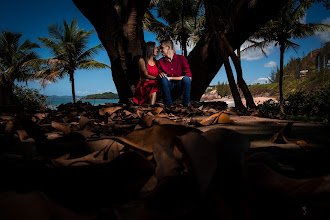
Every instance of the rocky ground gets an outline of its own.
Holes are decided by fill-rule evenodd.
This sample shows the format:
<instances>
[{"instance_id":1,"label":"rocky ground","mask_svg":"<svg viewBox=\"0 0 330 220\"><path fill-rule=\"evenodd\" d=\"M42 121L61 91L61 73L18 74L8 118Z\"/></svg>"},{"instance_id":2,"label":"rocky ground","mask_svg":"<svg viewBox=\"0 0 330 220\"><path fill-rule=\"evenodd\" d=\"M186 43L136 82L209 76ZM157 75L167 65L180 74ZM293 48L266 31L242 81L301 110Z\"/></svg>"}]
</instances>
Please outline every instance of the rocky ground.
<instances>
[{"instance_id":1,"label":"rocky ground","mask_svg":"<svg viewBox=\"0 0 330 220\"><path fill-rule=\"evenodd\" d=\"M329 217L330 177L329 124L310 122L299 122L262 118L254 111L242 113L230 108L223 102L193 103L191 107L185 108L179 105L169 109L159 104L155 106L141 106L113 104L94 106L84 103L60 105L56 111L21 113L23 112L0 113L0 170L2 178L0 185L0 219L189 219L193 218L212 219L315 219Z\"/></svg>"}]
</instances>

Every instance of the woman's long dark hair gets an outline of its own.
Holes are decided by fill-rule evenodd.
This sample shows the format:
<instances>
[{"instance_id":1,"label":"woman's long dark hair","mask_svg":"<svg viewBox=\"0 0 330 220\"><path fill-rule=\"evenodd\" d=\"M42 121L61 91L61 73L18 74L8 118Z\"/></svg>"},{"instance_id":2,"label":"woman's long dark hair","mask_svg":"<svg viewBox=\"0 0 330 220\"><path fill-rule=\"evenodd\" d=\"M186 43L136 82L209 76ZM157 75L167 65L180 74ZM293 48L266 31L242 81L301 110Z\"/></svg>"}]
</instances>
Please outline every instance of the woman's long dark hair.
<instances>
[{"instance_id":1,"label":"woman's long dark hair","mask_svg":"<svg viewBox=\"0 0 330 220\"><path fill-rule=\"evenodd\" d=\"M146 68L148 71L148 68L147 63L151 56L152 58L154 55L154 51L156 43L151 41L150 41L146 43L145 48L143 53L143 57L145 61Z\"/></svg>"}]
</instances>

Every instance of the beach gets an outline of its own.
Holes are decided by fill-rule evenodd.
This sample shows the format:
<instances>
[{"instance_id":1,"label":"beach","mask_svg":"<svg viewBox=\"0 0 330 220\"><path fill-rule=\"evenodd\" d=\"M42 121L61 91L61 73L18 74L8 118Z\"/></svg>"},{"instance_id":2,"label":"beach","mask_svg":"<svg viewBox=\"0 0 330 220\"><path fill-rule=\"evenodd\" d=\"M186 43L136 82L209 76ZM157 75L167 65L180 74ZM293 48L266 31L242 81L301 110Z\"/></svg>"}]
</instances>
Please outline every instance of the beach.
<instances>
[{"instance_id":1,"label":"beach","mask_svg":"<svg viewBox=\"0 0 330 220\"><path fill-rule=\"evenodd\" d=\"M273 101L277 101L278 100L274 97L253 97L255 104L257 105L261 104L270 99L275 100ZM209 100L209 102L213 102L220 101L226 102L228 105L228 107L233 107L234 105L234 100L231 98L221 98L219 99L215 99ZM242 101L244 105L246 105L246 101L245 98L241 98Z\"/></svg>"}]
</instances>

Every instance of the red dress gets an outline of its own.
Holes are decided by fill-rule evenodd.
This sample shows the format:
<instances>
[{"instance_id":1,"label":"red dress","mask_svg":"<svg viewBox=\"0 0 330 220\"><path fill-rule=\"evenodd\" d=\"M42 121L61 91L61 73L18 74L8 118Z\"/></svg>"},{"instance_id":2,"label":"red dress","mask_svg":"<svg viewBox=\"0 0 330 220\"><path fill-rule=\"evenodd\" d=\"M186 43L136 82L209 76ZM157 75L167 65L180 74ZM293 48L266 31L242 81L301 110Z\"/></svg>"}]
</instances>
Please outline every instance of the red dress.
<instances>
[{"instance_id":1,"label":"red dress","mask_svg":"<svg viewBox=\"0 0 330 220\"><path fill-rule=\"evenodd\" d=\"M157 80L145 79L140 79L140 80L136 88L133 99L133 102L137 104L142 104L148 101L150 95L155 92L159 93L160 92L160 88L158 83ZM158 73L158 69L156 64L156 62L154 66L149 66L151 65L147 64L148 68L148 74L152 76L157 77Z\"/></svg>"}]
</instances>

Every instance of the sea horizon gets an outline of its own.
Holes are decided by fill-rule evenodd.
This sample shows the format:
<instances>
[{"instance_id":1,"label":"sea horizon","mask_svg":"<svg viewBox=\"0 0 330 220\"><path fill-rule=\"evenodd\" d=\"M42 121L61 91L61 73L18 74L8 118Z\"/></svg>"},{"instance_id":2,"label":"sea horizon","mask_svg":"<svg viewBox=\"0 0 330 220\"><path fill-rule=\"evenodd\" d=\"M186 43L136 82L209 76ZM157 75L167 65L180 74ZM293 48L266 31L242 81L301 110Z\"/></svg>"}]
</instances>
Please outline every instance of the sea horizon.
<instances>
[{"instance_id":1,"label":"sea horizon","mask_svg":"<svg viewBox=\"0 0 330 220\"><path fill-rule=\"evenodd\" d=\"M92 105L96 106L99 105L103 105L107 103L118 103L119 101L119 99L88 99L76 98L76 102L81 101L84 103L88 102ZM45 103L46 104L48 108L55 110L56 108L62 104L71 103L72 103L72 97L71 99L65 98L62 99L60 98L56 99L49 100L47 99Z\"/></svg>"}]
</instances>

